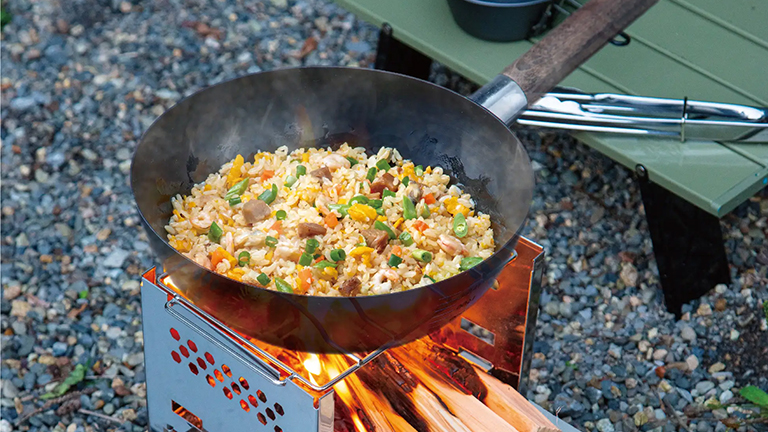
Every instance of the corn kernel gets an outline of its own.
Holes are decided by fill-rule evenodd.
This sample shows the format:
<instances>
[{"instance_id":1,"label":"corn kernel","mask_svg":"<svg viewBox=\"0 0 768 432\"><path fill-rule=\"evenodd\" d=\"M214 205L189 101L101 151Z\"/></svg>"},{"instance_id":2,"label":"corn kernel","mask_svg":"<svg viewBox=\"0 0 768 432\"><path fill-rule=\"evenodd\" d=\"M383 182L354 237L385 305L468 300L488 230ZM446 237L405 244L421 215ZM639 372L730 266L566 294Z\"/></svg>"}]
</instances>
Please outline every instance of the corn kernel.
<instances>
[{"instance_id":1,"label":"corn kernel","mask_svg":"<svg viewBox=\"0 0 768 432\"><path fill-rule=\"evenodd\" d=\"M395 229L396 227L396 230L403 221L404 223L404 218L400 217L393 225Z\"/></svg>"},{"instance_id":2,"label":"corn kernel","mask_svg":"<svg viewBox=\"0 0 768 432\"><path fill-rule=\"evenodd\" d=\"M206 184L203 189L205 191L210 191L212 188L213 187L209 184Z\"/></svg>"},{"instance_id":3,"label":"corn kernel","mask_svg":"<svg viewBox=\"0 0 768 432\"><path fill-rule=\"evenodd\" d=\"M431 166L429 166L425 169L425 173L430 174L432 173L432 169Z\"/></svg>"},{"instance_id":4,"label":"corn kernel","mask_svg":"<svg viewBox=\"0 0 768 432\"><path fill-rule=\"evenodd\" d=\"M307 163L309 160L309 153L307 153L305 152L302 156L302 162Z\"/></svg>"},{"instance_id":5,"label":"corn kernel","mask_svg":"<svg viewBox=\"0 0 768 432\"><path fill-rule=\"evenodd\" d=\"M178 220L180 222L185 220L182 215L181 215L177 209L175 209L174 208L173 213L177 218L177 222Z\"/></svg>"},{"instance_id":6,"label":"corn kernel","mask_svg":"<svg viewBox=\"0 0 768 432\"><path fill-rule=\"evenodd\" d=\"M330 267L326 267L323 271L324 274L332 278L337 278L338 276L338 271L334 268Z\"/></svg>"},{"instance_id":7,"label":"corn kernel","mask_svg":"<svg viewBox=\"0 0 768 432\"><path fill-rule=\"evenodd\" d=\"M238 281L241 281L245 273L245 270L241 268L234 268L232 269L231 269L227 272L227 276Z\"/></svg>"},{"instance_id":8,"label":"corn kernel","mask_svg":"<svg viewBox=\"0 0 768 432\"><path fill-rule=\"evenodd\" d=\"M299 264L298 263L296 267L298 271L299 269L299 271L304 269L304 266Z\"/></svg>"},{"instance_id":9,"label":"corn kernel","mask_svg":"<svg viewBox=\"0 0 768 432\"><path fill-rule=\"evenodd\" d=\"M377 220L382 222L386 222L387 221L387 217L383 215L381 215L377 217Z\"/></svg>"},{"instance_id":10,"label":"corn kernel","mask_svg":"<svg viewBox=\"0 0 768 432\"><path fill-rule=\"evenodd\" d=\"M232 167L227 177L227 186L231 187L239 181L243 179L240 178L240 171L244 163L243 156L238 154L235 159L233 163Z\"/></svg>"},{"instance_id":11,"label":"corn kernel","mask_svg":"<svg viewBox=\"0 0 768 432\"><path fill-rule=\"evenodd\" d=\"M271 261L271 260L273 256L273 252L272 251L268 252L265 256L265 259L269 261Z\"/></svg>"},{"instance_id":12,"label":"corn kernel","mask_svg":"<svg viewBox=\"0 0 768 432\"><path fill-rule=\"evenodd\" d=\"M354 248L349 254L349 255L354 257L363 255L364 254L373 252L374 250L373 248L362 246L361 246Z\"/></svg>"},{"instance_id":13,"label":"corn kernel","mask_svg":"<svg viewBox=\"0 0 768 432\"><path fill-rule=\"evenodd\" d=\"M347 199L341 199L337 202L340 204L345 204L347 203Z\"/></svg>"}]
</instances>

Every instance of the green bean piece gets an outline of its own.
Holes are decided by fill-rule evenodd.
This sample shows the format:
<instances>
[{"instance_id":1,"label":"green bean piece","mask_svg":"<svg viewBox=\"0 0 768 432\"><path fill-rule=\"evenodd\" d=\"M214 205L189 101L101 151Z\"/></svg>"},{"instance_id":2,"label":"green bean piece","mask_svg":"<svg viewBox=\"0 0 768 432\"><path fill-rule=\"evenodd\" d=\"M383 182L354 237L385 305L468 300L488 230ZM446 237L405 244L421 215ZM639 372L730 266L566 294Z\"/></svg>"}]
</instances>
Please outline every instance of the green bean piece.
<instances>
[{"instance_id":1,"label":"green bean piece","mask_svg":"<svg viewBox=\"0 0 768 432\"><path fill-rule=\"evenodd\" d=\"M296 177L298 178L306 174L307 170L306 167L302 165L298 165L296 169Z\"/></svg>"},{"instance_id":2,"label":"green bean piece","mask_svg":"<svg viewBox=\"0 0 768 432\"><path fill-rule=\"evenodd\" d=\"M344 250L345 249L334 249L329 253L331 260L332 260L336 262L344 260L346 258L346 254Z\"/></svg>"},{"instance_id":3,"label":"green bean piece","mask_svg":"<svg viewBox=\"0 0 768 432\"><path fill-rule=\"evenodd\" d=\"M350 163L352 168L353 165L354 166L360 162L354 158L347 156L346 158Z\"/></svg>"},{"instance_id":4,"label":"green bean piece","mask_svg":"<svg viewBox=\"0 0 768 432\"><path fill-rule=\"evenodd\" d=\"M483 261L483 258L477 257L466 257L461 260L459 269L461 270L459 271L465 271L475 266Z\"/></svg>"},{"instance_id":5,"label":"green bean piece","mask_svg":"<svg viewBox=\"0 0 768 432\"><path fill-rule=\"evenodd\" d=\"M223 231L221 227L215 222L213 222L210 227L208 234L208 238L213 242L217 243L219 242L222 235L223 235Z\"/></svg>"},{"instance_id":6,"label":"green bean piece","mask_svg":"<svg viewBox=\"0 0 768 432\"><path fill-rule=\"evenodd\" d=\"M277 291L285 293L294 293L294 291L290 284L281 278L275 277L274 280L275 280L275 284Z\"/></svg>"},{"instance_id":7,"label":"green bean piece","mask_svg":"<svg viewBox=\"0 0 768 432\"><path fill-rule=\"evenodd\" d=\"M278 210L275 215L275 218L278 220L285 220L287 216L287 212L284 210Z\"/></svg>"},{"instance_id":8,"label":"green bean piece","mask_svg":"<svg viewBox=\"0 0 768 432\"><path fill-rule=\"evenodd\" d=\"M418 249L417 249L413 251L412 252L412 257L418 261L425 263L427 263L431 262L432 258L433 257L431 252Z\"/></svg>"},{"instance_id":9,"label":"green bean piece","mask_svg":"<svg viewBox=\"0 0 768 432\"><path fill-rule=\"evenodd\" d=\"M262 273L257 276L257 281L263 286L267 286L270 282L271 281L269 277L264 273Z\"/></svg>"},{"instance_id":10,"label":"green bean piece","mask_svg":"<svg viewBox=\"0 0 768 432\"><path fill-rule=\"evenodd\" d=\"M373 208L377 209L381 208L383 204L383 200L379 199L372 199L368 201L367 205L371 206Z\"/></svg>"},{"instance_id":11,"label":"green bean piece","mask_svg":"<svg viewBox=\"0 0 768 432\"><path fill-rule=\"evenodd\" d=\"M249 183L249 179L247 178L232 186L227 192L225 196L225 200L229 200L235 197L238 197L244 193Z\"/></svg>"},{"instance_id":12,"label":"green bean piece","mask_svg":"<svg viewBox=\"0 0 768 432\"><path fill-rule=\"evenodd\" d=\"M396 197L396 193L388 189L384 189L382 193L382 198L391 197Z\"/></svg>"},{"instance_id":13,"label":"green bean piece","mask_svg":"<svg viewBox=\"0 0 768 432\"><path fill-rule=\"evenodd\" d=\"M243 251L238 254L238 264L240 267L244 267L248 265L250 261L251 256L249 252L245 251Z\"/></svg>"},{"instance_id":14,"label":"green bean piece","mask_svg":"<svg viewBox=\"0 0 768 432\"><path fill-rule=\"evenodd\" d=\"M278 242L277 238L271 236L267 236L265 240L265 244L269 247L271 248L276 246Z\"/></svg>"},{"instance_id":15,"label":"green bean piece","mask_svg":"<svg viewBox=\"0 0 768 432\"><path fill-rule=\"evenodd\" d=\"M370 200L366 197L362 195L357 195L350 199L348 203L349 204L351 205L357 203L364 204L368 204Z\"/></svg>"},{"instance_id":16,"label":"green bean piece","mask_svg":"<svg viewBox=\"0 0 768 432\"><path fill-rule=\"evenodd\" d=\"M385 231L388 235L390 239L394 239L396 238L396 234L394 232L389 226L378 220L377 219L374 223L374 228L380 230Z\"/></svg>"},{"instance_id":17,"label":"green bean piece","mask_svg":"<svg viewBox=\"0 0 768 432\"><path fill-rule=\"evenodd\" d=\"M379 169L375 167L371 167L368 171L366 177L366 179L372 182L375 180L376 174L378 170Z\"/></svg>"},{"instance_id":18,"label":"green bean piece","mask_svg":"<svg viewBox=\"0 0 768 432\"><path fill-rule=\"evenodd\" d=\"M426 203L422 201L416 206L418 215L424 218L424 219L428 218L431 214L429 208Z\"/></svg>"},{"instance_id":19,"label":"green bean piece","mask_svg":"<svg viewBox=\"0 0 768 432\"><path fill-rule=\"evenodd\" d=\"M278 191L276 185L274 184L273 183L271 189L267 190L266 190L261 194L257 198L263 201L267 204L271 204L276 199Z\"/></svg>"},{"instance_id":20,"label":"green bean piece","mask_svg":"<svg viewBox=\"0 0 768 432\"><path fill-rule=\"evenodd\" d=\"M240 196L235 196L237 197L231 198L228 201L230 206L234 206L239 204L242 203L242 200Z\"/></svg>"},{"instance_id":21,"label":"green bean piece","mask_svg":"<svg viewBox=\"0 0 768 432\"><path fill-rule=\"evenodd\" d=\"M302 253L298 262L298 264L303 266L307 266L311 265L312 261L312 256L308 253Z\"/></svg>"},{"instance_id":22,"label":"green bean piece","mask_svg":"<svg viewBox=\"0 0 768 432\"><path fill-rule=\"evenodd\" d=\"M424 274L423 278L428 280L432 283L436 283L436 280L433 278L429 276L425 275Z\"/></svg>"},{"instance_id":23,"label":"green bean piece","mask_svg":"<svg viewBox=\"0 0 768 432\"><path fill-rule=\"evenodd\" d=\"M401 263L403 262L403 259L398 256L392 253L388 261L388 265L391 267L396 267Z\"/></svg>"},{"instance_id":24,"label":"green bean piece","mask_svg":"<svg viewBox=\"0 0 768 432\"><path fill-rule=\"evenodd\" d=\"M391 169L391 165L385 160L379 160L376 164L376 168L377 168L380 170L389 171L387 170Z\"/></svg>"},{"instance_id":25,"label":"green bean piece","mask_svg":"<svg viewBox=\"0 0 768 432\"><path fill-rule=\"evenodd\" d=\"M328 207L329 209L334 211L338 211L341 215L343 217L348 215L348 211L351 206L348 204L329 204Z\"/></svg>"},{"instance_id":26,"label":"green bean piece","mask_svg":"<svg viewBox=\"0 0 768 432\"><path fill-rule=\"evenodd\" d=\"M405 176L401 181L403 185L407 187L409 184L410 180L408 176Z\"/></svg>"},{"instance_id":27,"label":"green bean piece","mask_svg":"<svg viewBox=\"0 0 768 432\"><path fill-rule=\"evenodd\" d=\"M465 218L462 213L458 213L454 216L453 225L453 231L457 237L462 238L466 236L468 232L468 226Z\"/></svg>"},{"instance_id":28,"label":"green bean piece","mask_svg":"<svg viewBox=\"0 0 768 432\"><path fill-rule=\"evenodd\" d=\"M297 177L296 177L292 175L288 175L290 176L286 177L285 186L289 187L289 188L293 186L298 180Z\"/></svg>"},{"instance_id":29,"label":"green bean piece","mask_svg":"<svg viewBox=\"0 0 768 432\"><path fill-rule=\"evenodd\" d=\"M319 242L317 239L313 238L309 238L306 242L305 251L308 254L313 254L315 251L319 246Z\"/></svg>"},{"instance_id":30,"label":"green bean piece","mask_svg":"<svg viewBox=\"0 0 768 432\"><path fill-rule=\"evenodd\" d=\"M325 260L323 260L313 265L315 268L322 269L329 267L336 268L338 264Z\"/></svg>"},{"instance_id":31,"label":"green bean piece","mask_svg":"<svg viewBox=\"0 0 768 432\"><path fill-rule=\"evenodd\" d=\"M415 171L416 176L418 176L420 177L424 175L424 170L423 166L419 165L417 166L416 166L414 171Z\"/></svg>"},{"instance_id":32,"label":"green bean piece","mask_svg":"<svg viewBox=\"0 0 768 432\"><path fill-rule=\"evenodd\" d=\"M403 205L403 216L405 220L416 219L417 215L414 204L408 196L404 196L402 201Z\"/></svg>"},{"instance_id":33,"label":"green bean piece","mask_svg":"<svg viewBox=\"0 0 768 432\"><path fill-rule=\"evenodd\" d=\"M410 246L414 244L414 241L410 233L406 232L402 232L399 237L400 241L406 246Z\"/></svg>"}]
</instances>

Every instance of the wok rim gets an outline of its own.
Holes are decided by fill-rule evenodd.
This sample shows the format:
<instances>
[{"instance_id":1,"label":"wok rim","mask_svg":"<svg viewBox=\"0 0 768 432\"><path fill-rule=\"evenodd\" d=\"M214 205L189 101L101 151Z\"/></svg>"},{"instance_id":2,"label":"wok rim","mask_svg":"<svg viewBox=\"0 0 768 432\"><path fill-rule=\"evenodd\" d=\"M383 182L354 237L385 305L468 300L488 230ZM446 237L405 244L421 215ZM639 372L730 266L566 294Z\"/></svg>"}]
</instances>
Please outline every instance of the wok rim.
<instances>
[{"instance_id":1,"label":"wok rim","mask_svg":"<svg viewBox=\"0 0 768 432\"><path fill-rule=\"evenodd\" d=\"M521 231L527 222L530 212L531 202L526 203L526 214L510 238L503 244L497 247L492 255L469 269L442 280L406 290L381 294L348 297L324 296L290 293L273 290L230 278L202 266L179 251L168 243L167 236L159 235L148 221L141 209L136 198L135 177L134 172L140 168L136 166L136 155L147 135L170 111L186 101L202 93L233 82L274 73L279 73L288 70L305 70L312 69L341 71L345 73L349 72L388 75L428 85L438 91L449 92L472 103L476 107L483 110L489 118L499 123L517 142L531 165L530 156L520 140L506 124L489 110L473 100L454 91L431 82L403 74L383 70L341 66L317 66L290 67L267 70L232 78L200 89L180 99L158 116L142 134L134 151L131 163L131 193L136 207L145 227L149 229L170 250L183 259L214 277L220 277L245 287L291 298L327 299L332 300L345 299L354 300L370 298L374 299L409 292L428 289L436 285L447 282L466 274L477 273L480 266L489 267L488 261L494 259L505 261L499 265L500 269L516 257L514 248L519 239ZM511 252L508 259L504 259L498 256L504 249ZM535 174L531 168L531 196L535 185ZM490 271L480 272L481 276Z\"/></svg>"}]
</instances>

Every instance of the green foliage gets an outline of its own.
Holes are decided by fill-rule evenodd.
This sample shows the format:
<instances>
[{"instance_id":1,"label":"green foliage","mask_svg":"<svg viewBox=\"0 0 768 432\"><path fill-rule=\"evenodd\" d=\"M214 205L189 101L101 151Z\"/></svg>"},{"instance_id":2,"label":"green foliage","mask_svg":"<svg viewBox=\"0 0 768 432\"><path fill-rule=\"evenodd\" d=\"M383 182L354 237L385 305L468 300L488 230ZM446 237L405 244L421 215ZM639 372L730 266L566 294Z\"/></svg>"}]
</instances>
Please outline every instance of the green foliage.
<instances>
[{"instance_id":1,"label":"green foliage","mask_svg":"<svg viewBox=\"0 0 768 432\"><path fill-rule=\"evenodd\" d=\"M768 409L768 393L755 386L750 386L745 387L740 390L739 394L746 399L751 402L763 408Z\"/></svg>"},{"instance_id":2,"label":"green foliage","mask_svg":"<svg viewBox=\"0 0 768 432\"><path fill-rule=\"evenodd\" d=\"M71 387L76 385L83 381L88 368L86 365L78 364L66 379L51 391L41 396L41 399L49 399L60 396L67 392Z\"/></svg>"},{"instance_id":3,"label":"green foliage","mask_svg":"<svg viewBox=\"0 0 768 432\"><path fill-rule=\"evenodd\" d=\"M768 320L768 300L767 300L763 302L763 309L766 320Z\"/></svg>"},{"instance_id":4,"label":"green foliage","mask_svg":"<svg viewBox=\"0 0 768 432\"><path fill-rule=\"evenodd\" d=\"M0 4L0 29L4 28L6 24L10 23L12 18L11 13L6 10L4 2L3 4Z\"/></svg>"}]
</instances>

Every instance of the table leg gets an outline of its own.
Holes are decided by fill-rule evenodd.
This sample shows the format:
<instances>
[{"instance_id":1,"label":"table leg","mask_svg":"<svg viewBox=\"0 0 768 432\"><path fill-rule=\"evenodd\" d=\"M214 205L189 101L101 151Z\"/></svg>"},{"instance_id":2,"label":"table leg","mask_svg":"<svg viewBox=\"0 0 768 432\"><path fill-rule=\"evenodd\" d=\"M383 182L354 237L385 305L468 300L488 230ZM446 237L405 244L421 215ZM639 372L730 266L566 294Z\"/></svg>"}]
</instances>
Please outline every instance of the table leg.
<instances>
[{"instance_id":1,"label":"table leg","mask_svg":"<svg viewBox=\"0 0 768 432\"><path fill-rule=\"evenodd\" d=\"M407 75L425 80L429 78L432 61L433 60L394 38L392 26L384 22L380 31L375 64L375 69L383 70Z\"/></svg>"},{"instance_id":2,"label":"table leg","mask_svg":"<svg viewBox=\"0 0 768 432\"><path fill-rule=\"evenodd\" d=\"M679 318L683 304L700 297L720 283L730 284L730 274L721 231L719 219L649 180L647 170L642 165L638 165L636 170L658 269L667 309Z\"/></svg>"}]
</instances>

